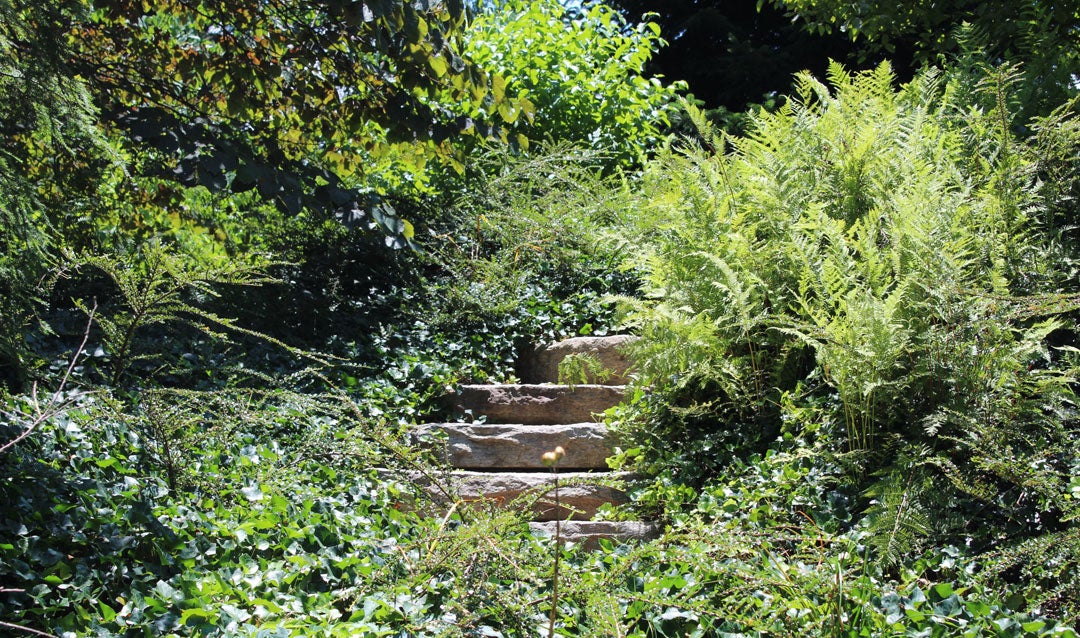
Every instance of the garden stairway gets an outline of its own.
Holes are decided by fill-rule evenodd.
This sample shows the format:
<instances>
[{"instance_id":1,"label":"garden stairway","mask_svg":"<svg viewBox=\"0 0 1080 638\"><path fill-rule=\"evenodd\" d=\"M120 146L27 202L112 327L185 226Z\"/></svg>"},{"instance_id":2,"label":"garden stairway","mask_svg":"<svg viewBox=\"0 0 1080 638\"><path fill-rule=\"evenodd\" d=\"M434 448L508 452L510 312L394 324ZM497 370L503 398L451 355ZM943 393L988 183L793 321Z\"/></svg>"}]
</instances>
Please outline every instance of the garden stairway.
<instances>
[{"instance_id":1,"label":"garden stairway","mask_svg":"<svg viewBox=\"0 0 1080 638\"><path fill-rule=\"evenodd\" d=\"M602 504L626 504L627 496L603 479L617 479L609 470L605 460L614 452L614 440L595 416L623 400L628 362L620 350L631 337L580 337L536 349L521 366L522 384L466 385L452 398L455 413L475 419L485 416L485 422L459 423L438 423L415 426L416 439L435 445L451 468L452 491L461 501L505 505L529 500L522 495L534 495L531 527L539 533L553 533L555 519L561 519L561 537L594 548L601 537L618 541L647 538L655 534L655 525L640 522L591 520ZM572 385L558 384L558 363L569 354L589 354L612 376L601 385L594 376L587 383ZM566 450L558 466L559 504L554 503L554 473L542 463L542 454L559 446Z\"/></svg>"}]
</instances>

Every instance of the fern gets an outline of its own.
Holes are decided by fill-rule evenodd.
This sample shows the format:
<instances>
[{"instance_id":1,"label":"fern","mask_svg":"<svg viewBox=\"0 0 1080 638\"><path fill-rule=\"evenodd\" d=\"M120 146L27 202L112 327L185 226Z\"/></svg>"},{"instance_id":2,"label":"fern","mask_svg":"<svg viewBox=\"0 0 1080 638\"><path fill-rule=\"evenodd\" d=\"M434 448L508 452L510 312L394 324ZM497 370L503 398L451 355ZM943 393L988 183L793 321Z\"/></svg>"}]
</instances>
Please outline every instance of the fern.
<instances>
[{"instance_id":1,"label":"fern","mask_svg":"<svg viewBox=\"0 0 1080 638\"><path fill-rule=\"evenodd\" d=\"M865 495L871 499L866 515L872 545L877 551L879 561L888 566L896 565L905 556L918 551L931 530L930 517L924 501L932 485L921 465L910 458L903 458L866 491ZM916 451L924 457L930 450L923 449Z\"/></svg>"},{"instance_id":2,"label":"fern","mask_svg":"<svg viewBox=\"0 0 1080 638\"><path fill-rule=\"evenodd\" d=\"M605 367L596 356L590 353L573 353L564 357L558 364L558 382L572 386L590 383L603 383L612 377L613 371Z\"/></svg>"},{"instance_id":3,"label":"fern","mask_svg":"<svg viewBox=\"0 0 1080 638\"><path fill-rule=\"evenodd\" d=\"M1053 272L1054 256L1067 252L1061 233L1035 223L1048 218L1046 188L1035 181L1036 168L1051 166L1011 134L1015 71L1002 68L981 84L940 72L926 72L900 88L887 64L862 73L832 65L826 83L805 74L796 78L795 95L777 112L755 114L748 135L732 139L704 130L705 148L685 145L663 151L645 174L636 210L625 231L646 300L623 304L641 340L633 347L642 382L658 394L645 403L649 425L628 426L644 448L696 436L692 449L727 446L732 433L782 423L786 436L812 432L852 481L875 500L869 511L884 562L892 563L928 538L986 537L969 518L995 515L1021 536L1068 516L1059 496L1074 460L1076 355L1049 345L1069 341L1075 322L1075 276ZM1069 154L1078 147L1074 114L1058 113L1059 138L1043 132L1041 147ZM1052 165L1058 175L1077 175L1072 164ZM896 457L897 450L910 450L908 462Z\"/></svg>"}]
</instances>

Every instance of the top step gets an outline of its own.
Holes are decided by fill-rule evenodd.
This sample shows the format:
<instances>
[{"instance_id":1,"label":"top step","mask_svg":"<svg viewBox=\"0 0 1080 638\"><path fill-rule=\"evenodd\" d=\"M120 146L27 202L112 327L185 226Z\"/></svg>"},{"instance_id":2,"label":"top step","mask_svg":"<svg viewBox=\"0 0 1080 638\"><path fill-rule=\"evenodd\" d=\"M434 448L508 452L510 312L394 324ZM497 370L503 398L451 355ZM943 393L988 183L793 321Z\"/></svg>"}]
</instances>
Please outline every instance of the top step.
<instances>
[{"instance_id":1,"label":"top step","mask_svg":"<svg viewBox=\"0 0 1080 638\"><path fill-rule=\"evenodd\" d=\"M630 335L617 335L601 337L580 337L572 338L553 344L538 347L526 356L520 370L522 381L527 384L558 383L558 365L567 355L578 354L586 354L595 357L603 368L612 372L612 376L601 382L610 385L624 385L628 383L626 374L631 362L624 353L625 347L638 338ZM592 384L601 383L598 379L591 377L586 381Z\"/></svg>"}]
</instances>

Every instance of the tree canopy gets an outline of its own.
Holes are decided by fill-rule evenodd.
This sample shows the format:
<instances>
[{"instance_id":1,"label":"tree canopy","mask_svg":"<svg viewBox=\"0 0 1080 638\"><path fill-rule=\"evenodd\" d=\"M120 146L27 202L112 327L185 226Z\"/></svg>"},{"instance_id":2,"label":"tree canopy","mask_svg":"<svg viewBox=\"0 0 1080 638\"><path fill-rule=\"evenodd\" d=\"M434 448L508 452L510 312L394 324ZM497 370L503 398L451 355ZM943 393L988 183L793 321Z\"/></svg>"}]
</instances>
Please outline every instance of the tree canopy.
<instances>
[{"instance_id":1,"label":"tree canopy","mask_svg":"<svg viewBox=\"0 0 1080 638\"><path fill-rule=\"evenodd\" d=\"M576 143L610 155L609 165L639 166L649 150L658 146L667 130L670 115L676 108L676 96L685 85L677 76L645 78L644 73L649 62L663 53L660 25L653 22L629 22L604 4L594 4L580 10L565 7L556 0L501 0L479 15L464 35L469 59L505 80L508 91L526 98L535 106L534 118L508 122L514 131L535 141L549 140Z\"/></svg>"},{"instance_id":2,"label":"tree canopy","mask_svg":"<svg viewBox=\"0 0 1080 638\"><path fill-rule=\"evenodd\" d=\"M500 89L499 81L460 55L460 35L468 16L462 3L326 0L319 2L216 0L185 2L165 0L151 3L96 2L88 18L73 25L72 66L79 75L88 79L103 114L133 141L158 151L180 183L241 192L253 189L294 214L307 207L326 209L347 216L358 213L357 180L397 142L421 147L427 157L451 155L448 139L461 133L506 138L500 123L530 106Z\"/></svg>"}]
</instances>

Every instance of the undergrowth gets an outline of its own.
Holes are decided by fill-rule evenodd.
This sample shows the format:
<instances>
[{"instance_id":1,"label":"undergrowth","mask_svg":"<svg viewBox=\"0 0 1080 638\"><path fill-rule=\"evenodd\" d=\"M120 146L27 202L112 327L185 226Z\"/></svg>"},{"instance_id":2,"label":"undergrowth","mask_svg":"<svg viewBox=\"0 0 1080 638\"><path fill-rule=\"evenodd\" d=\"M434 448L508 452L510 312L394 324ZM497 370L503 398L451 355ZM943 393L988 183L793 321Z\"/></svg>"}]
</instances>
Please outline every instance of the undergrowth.
<instances>
[{"instance_id":1,"label":"undergrowth","mask_svg":"<svg viewBox=\"0 0 1080 638\"><path fill-rule=\"evenodd\" d=\"M557 146L529 157L488 154L475 166L476 184L417 234L429 251L377 281L357 278L367 297L336 285L363 271L363 264L230 262L219 253L192 256L169 242L63 264L53 289L38 292L18 320L35 324L18 350L40 357L27 390L0 397L0 627L9 632L67 636L501 636L668 636L1076 636L1079 478L1075 416L1077 299L1071 233L1076 118L1066 109L1039 124L1031 144L1011 137L1008 70L982 82L930 73L898 91L887 67L855 75L834 66L828 85L802 76L796 97L777 113L756 115L749 136L731 139L702 128L706 148L674 142L642 176L600 176L591 153ZM515 356L528 344L617 329L611 296L621 296L639 340L631 397L607 416L623 439L618 462L649 477L632 487L636 512L605 511L608 517L650 516L664 525L658 540L589 550L528 532L529 493L514 508L440 507L421 485L445 487L445 468L409 444L408 425L445 416L442 397L463 380L513 381ZM269 327L282 289L270 272L296 277L334 307L288 310L312 325L305 346L329 332L324 351L296 347ZM572 383L604 372L582 358L562 371ZM298 220L308 252L318 252L319 230ZM363 318L322 324L330 315L355 311Z\"/></svg>"},{"instance_id":2,"label":"undergrowth","mask_svg":"<svg viewBox=\"0 0 1080 638\"><path fill-rule=\"evenodd\" d=\"M5 510L2 519L3 619L65 635L234 636L543 636L550 620L547 606L552 580L551 539L533 537L520 510L454 510L449 517L422 517L407 505L414 496L409 488L371 472L371 464L399 454L385 434L359 427L331 403L276 393L248 399L253 411L236 421L200 397L181 397L174 441L202 454L181 460L175 491L152 426L127 424L115 411L114 398L100 393L78 397L67 411L43 424L31 444L3 457ZM810 459L771 454L748 462L737 477L702 494L695 513L673 524L659 540L638 546L604 544L590 553L572 544L561 548L556 634L591 636L673 636L809 634L847 636L868 635L1073 636L1063 625L1016 610L1016 604L998 602L973 575L976 567L954 547L926 552L897 576L886 573L868 557L867 533L804 523L825 513ZM784 501L790 492L812 499L792 510ZM214 419L212 428L189 427L196 418Z\"/></svg>"},{"instance_id":3,"label":"undergrowth","mask_svg":"<svg viewBox=\"0 0 1080 638\"><path fill-rule=\"evenodd\" d=\"M642 270L642 299L623 298L628 323L643 336L635 345L641 387L651 389L612 419L629 440L623 460L661 476L642 500L670 512L695 501L679 491L730 474L748 454L813 452L832 493L843 495L845 514L825 517L842 533L863 532L864 559L894 575L933 547L954 546L980 565L980 581L1017 592L1025 608L1050 610L1074 618L1080 603L1074 541L1077 509L1069 491L1078 463L1076 407L1077 363L1075 320L1080 306L1071 264L1074 248L1063 243L1061 188L1040 181L1040 166L1055 165L1031 145L1014 137L1011 126L1013 68L996 69L980 81L929 71L897 90L888 65L855 75L834 64L827 85L804 74L791 100L775 113L760 112L745 138L718 135L694 112L707 146L673 146L650 167L625 244L641 247L631 263ZM1057 113L1059 139L1068 139L1071 116ZM1056 558L1039 555L1055 539Z\"/></svg>"}]
</instances>

